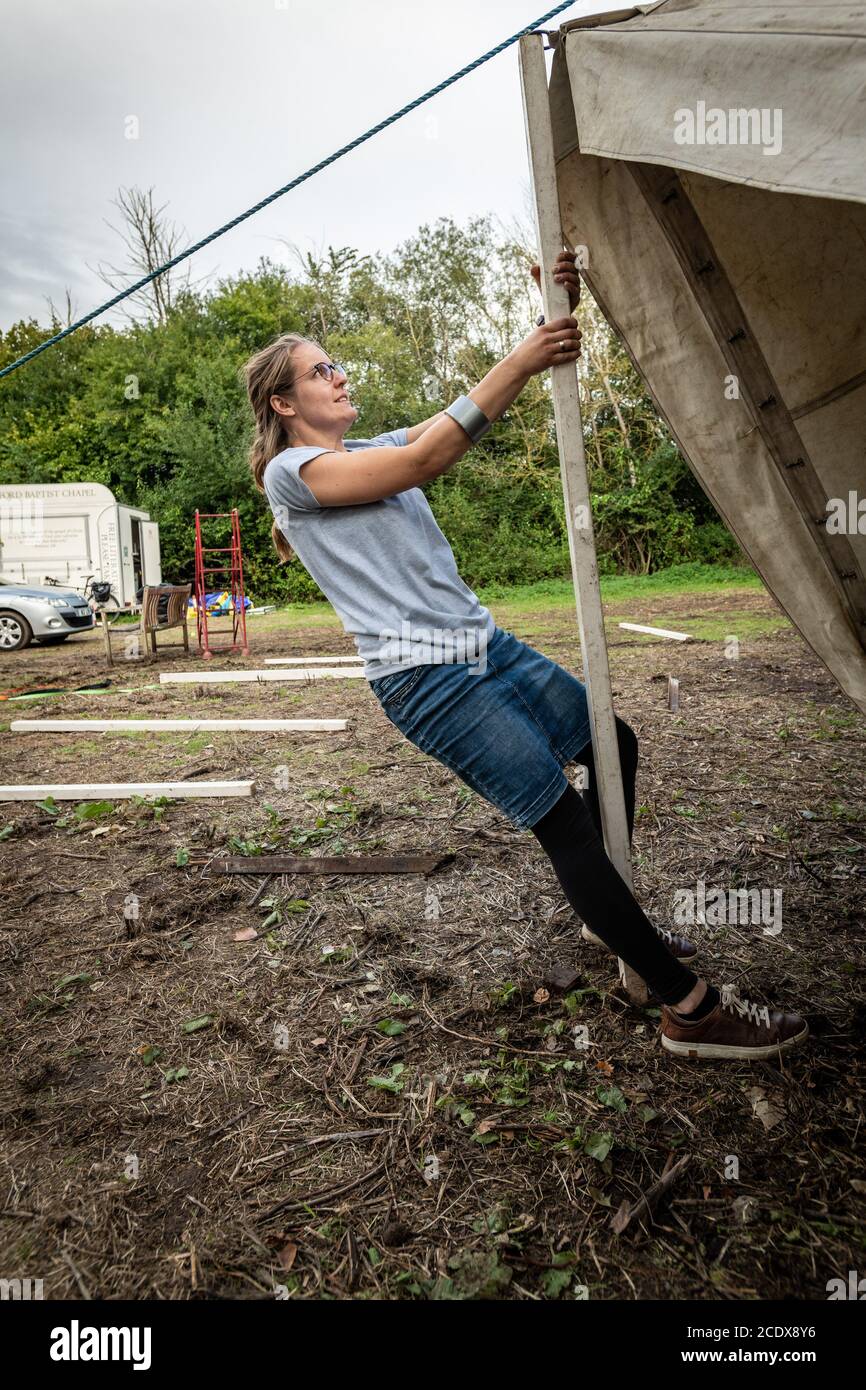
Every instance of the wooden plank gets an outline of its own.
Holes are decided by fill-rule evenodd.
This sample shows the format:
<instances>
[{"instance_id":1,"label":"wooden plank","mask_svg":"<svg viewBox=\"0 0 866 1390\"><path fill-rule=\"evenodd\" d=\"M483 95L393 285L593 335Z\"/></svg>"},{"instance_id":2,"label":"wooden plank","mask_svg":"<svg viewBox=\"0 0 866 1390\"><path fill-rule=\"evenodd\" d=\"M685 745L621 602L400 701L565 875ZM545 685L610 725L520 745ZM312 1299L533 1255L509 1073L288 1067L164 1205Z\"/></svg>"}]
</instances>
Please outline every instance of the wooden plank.
<instances>
[{"instance_id":1,"label":"wooden plank","mask_svg":"<svg viewBox=\"0 0 866 1390\"><path fill-rule=\"evenodd\" d=\"M0 802L43 800L47 798L72 801L129 799L136 796L180 798L251 796L254 783L250 781L191 782L140 783L46 784L0 786Z\"/></svg>"},{"instance_id":2,"label":"wooden plank","mask_svg":"<svg viewBox=\"0 0 866 1390\"><path fill-rule=\"evenodd\" d=\"M691 634L657 628L624 622L621 622L617 625L622 629L679 641L687 641L692 640Z\"/></svg>"},{"instance_id":3,"label":"wooden plank","mask_svg":"<svg viewBox=\"0 0 866 1390\"><path fill-rule=\"evenodd\" d=\"M439 855L357 856L302 856L282 855L236 856L210 861L208 867L214 871L229 874L280 874L367 874L428 873L453 861L454 854Z\"/></svg>"},{"instance_id":4,"label":"wooden plank","mask_svg":"<svg viewBox=\"0 0 866 1390\"><path fill-rule=\"evenodd\" d=\"M344 655L335 657L321 656L270 658L265 658L265 665L288 665L311 666L315 664L330 665L336 665L342 663L351 664L355 666L363 664L363 658L356 656L348 656Z\"/></svg>"},{"instance_id":5,"label":"wooden plank","mask_svg":"<svg viewBox=\"0 0 866 1390\"><path fill-rule=\"evenodd\" d=\"M330 668L320 667L313 669L309 668L295 669L289 671L268 669L239 671L229 670L209 670L197 672L160 672L160 684L184 683L188 684L223 683L282 681L300 681L327 678L349 679L353 678L364 679L362 669L346 668Z\"/></svg>"},{"instance_id":6,"label":"wooden plank","mask_svg":"<svg viewBox=\"0 0 866 1390\"><path fill-rule=\"evenodd\" d=\"M606 852L628 887L633 887L630 849L593 528L580 406L578 377L574 362L551 367L552 394L580 639ZM560 212L543 35L534 32L519 39L519 64L541 277L544 314L547 322L570 314L567 288L552 280L554 261L564 244ZM646 984L620 959L620 976L633 1002L646 1003Z\"/></svg>"},{"instance_id":7,"label":"wooden plank","mask_svg":"<svg viewBox=\"0 0 866 1390\"><path fill-rule=\"evenodd\" d=\"M208 732L345 731L349 721L342 719L150 719L15 719L10 726L12 733L49 732L178 732L185 733Z\"/></svg>"}]
</instances>

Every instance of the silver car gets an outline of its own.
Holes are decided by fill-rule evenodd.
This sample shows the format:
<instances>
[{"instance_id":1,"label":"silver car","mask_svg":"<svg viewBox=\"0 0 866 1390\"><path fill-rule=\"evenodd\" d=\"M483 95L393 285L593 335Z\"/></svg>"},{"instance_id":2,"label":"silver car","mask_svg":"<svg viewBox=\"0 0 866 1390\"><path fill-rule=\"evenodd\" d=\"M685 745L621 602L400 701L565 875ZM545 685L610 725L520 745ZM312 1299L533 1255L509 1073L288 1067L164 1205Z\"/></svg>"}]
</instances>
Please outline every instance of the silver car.
<instances>
[{"instance_id":1,"label":"silver car","mask_svg":"<svg viewBox=\"0 0 866 1390\"><path fill-rule=\"evenodd\" d=\"M96 617L87 600L77 591L51 587L39 587L0 578L0 652L18 650L28 647L33 640L47 646L59 644L74 633L91 630L95 626Z\"/></svg>"}]
</instances>

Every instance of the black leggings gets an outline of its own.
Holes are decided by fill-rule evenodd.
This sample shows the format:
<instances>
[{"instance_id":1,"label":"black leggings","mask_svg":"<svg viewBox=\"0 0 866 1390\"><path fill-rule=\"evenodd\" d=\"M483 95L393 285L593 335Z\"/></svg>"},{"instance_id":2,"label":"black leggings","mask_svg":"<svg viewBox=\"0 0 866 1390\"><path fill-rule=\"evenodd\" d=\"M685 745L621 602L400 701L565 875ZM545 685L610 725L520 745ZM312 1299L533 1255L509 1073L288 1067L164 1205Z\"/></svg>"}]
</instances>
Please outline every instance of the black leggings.
<instances>
[{"instance_id":1,"label":"black leggings","mask_svg":"<svg viewBox=\"0 0 866 1390\"><path fill-rule=\"evenodd\" d=\"M588 767L588 787L580 794L570 784L556 804L530 828L549 857L567 899L585 924L640 976L665 1004L676 1004L692 991L699 978L671 953L646 916L604 849L601 816L591 742L574 756L574 761ZM632 728L616 715L616 722L629 836L631 841L634 819L638 742Z\"/></svg>"}]
</instances>

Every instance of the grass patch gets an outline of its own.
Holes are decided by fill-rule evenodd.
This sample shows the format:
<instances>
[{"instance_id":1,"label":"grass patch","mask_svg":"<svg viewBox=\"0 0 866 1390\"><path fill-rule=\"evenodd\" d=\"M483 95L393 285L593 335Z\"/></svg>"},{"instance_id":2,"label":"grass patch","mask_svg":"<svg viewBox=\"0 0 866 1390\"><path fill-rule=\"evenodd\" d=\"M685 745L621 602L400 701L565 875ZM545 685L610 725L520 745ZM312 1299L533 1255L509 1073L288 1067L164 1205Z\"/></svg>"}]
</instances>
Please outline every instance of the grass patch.
<instances>
[{"instance_id":1,"label":"grass patch","mask_svg":"<svg viewBox=\"0 0 866 1390\"><path fill-rule=\"evenodd\" d=\"M343 633L342 625L334 610L328 602L323 600L302 604L289 604L278 609L273 613L259 616L249 622L248 637L253 638L257 632L314 626L332 627Z\"/></svg>"},{"instance_id":2,"label":"grass patch","mask_svg":"<svg viewBox=\"0 0 866 1390\"><path fill-rule=\"evenodd\" d=\"M644 576L608 576L601 579L601 596L606 602L721 590L763 590L763 583L755 571L749 567L688 562ZM564 576L521 585L488 585L475 588L479 598L485 606L494 603L516 614L537 609L542 603L545 607L571 609L575 603L571 577ZM321 600L304 604L289 604L251 621L249 636L283 634L287 631L315 626L334 629L336 635L344 635L340 621L329 603Z\"/></svg>"},{"instance_id":3,"label":"grass patch","mask_svg":"<svg viewBox=\"0 0 866 1390\"><path fill-rule=\"evenodd\" d=\"M764 586L759 576L751 568L693 563L685 563L645 576L608 576L601 579L602 599L607 601L692 592L745 589L762 590ZM570 576L561 579L544 580L521 586L490 585L477 590L479 598L485 605L494 601L505 602L517 611L537 607L540 599L548 606L572 606L575 600Z\"/></svg>"}]
</instances>

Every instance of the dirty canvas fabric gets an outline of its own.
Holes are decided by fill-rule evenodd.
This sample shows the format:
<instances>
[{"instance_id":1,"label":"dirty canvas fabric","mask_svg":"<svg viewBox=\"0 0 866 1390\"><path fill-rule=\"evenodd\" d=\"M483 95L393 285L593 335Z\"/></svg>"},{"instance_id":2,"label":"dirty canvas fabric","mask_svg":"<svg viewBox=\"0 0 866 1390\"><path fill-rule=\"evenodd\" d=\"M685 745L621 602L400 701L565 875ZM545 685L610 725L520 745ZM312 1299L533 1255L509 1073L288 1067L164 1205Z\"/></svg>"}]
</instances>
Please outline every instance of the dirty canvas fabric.
<instances>
[{"instance_id":1,"label":"dirty canvas fabric","mask_svg":"<svg viewBox=\"0 0 866 1390\"><path fill-rule=\"evenodd\" d=\"M866 713L866 523L858 511L866 486L866 4L668 0L664 2L563 24L555 51L549 91L560 212L564 234L584 251L584 279L622 340L691 469L779 604L852 701Z\"/></svg>"}]
</instances>

